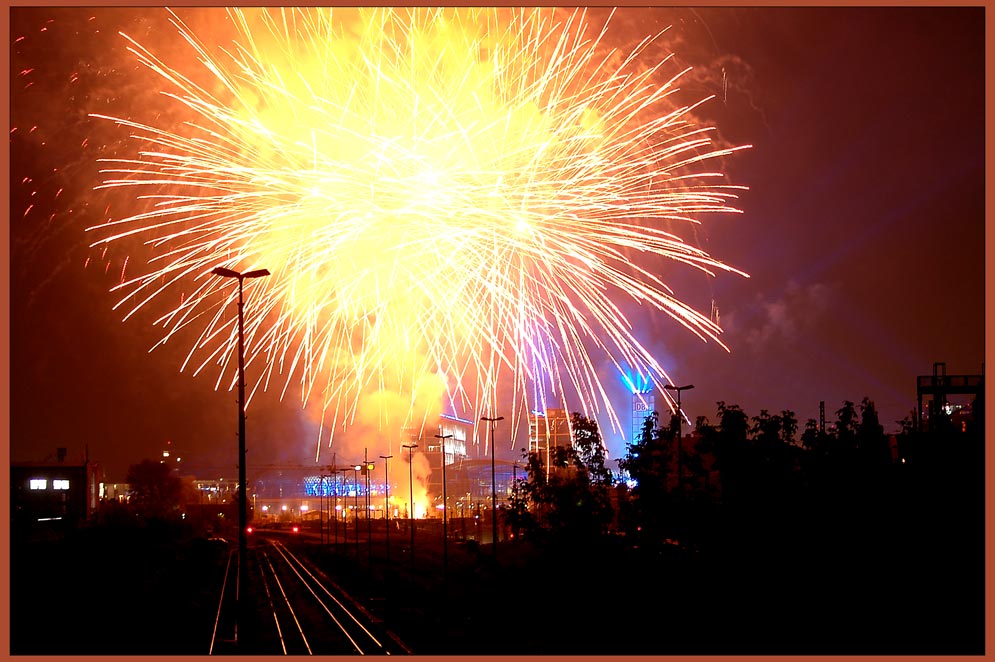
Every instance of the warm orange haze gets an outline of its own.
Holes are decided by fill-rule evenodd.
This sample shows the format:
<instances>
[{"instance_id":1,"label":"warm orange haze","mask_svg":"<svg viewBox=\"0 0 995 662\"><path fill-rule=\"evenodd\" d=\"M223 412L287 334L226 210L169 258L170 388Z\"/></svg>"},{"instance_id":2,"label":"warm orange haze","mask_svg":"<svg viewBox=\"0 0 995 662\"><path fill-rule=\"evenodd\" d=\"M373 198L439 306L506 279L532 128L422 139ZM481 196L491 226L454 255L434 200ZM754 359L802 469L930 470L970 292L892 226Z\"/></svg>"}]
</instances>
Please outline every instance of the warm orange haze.
<instances>
[{"instance_id":1,"label":"warm orange haze","mask_svg":"<svg viewBox=\"0 0 995 662\"><path fill-rule=\"evenodd\" d=\"M981 655L986 647L986 154L986 15L984 7L713 7L703 6L419 7L21 6L9 10L10 646L11 655L488 655L492 656L747 655Z\"/></svg>"},{"instance_id":2,"label":"warm orange haze","mask_svg":"<svg viewBox=\"0 0 995 662\"><path fill-rule=\"evenodd\" d=\"M98 116L133 134L130 154L102 161L103 188L114 189L106 221L89 229L95 248L140 239L149 247L147 264L129 260L117 290L125 316L145 307L157 311L165 342L182 333L191 347L183 369L212 376L220 389L235 387L235 289L210 271L220 265L240 271L265 268L273 275L246 283L245 340L250 395L258 389L277 390L322 418L316 460L337 432L357 423L381 430L390 443L402 429L421 429L443 410L472 418L502 410L516 422L529 411L556 405L605 415L623 428L602 383L604 363L662 386L670 380L665 367L639 342L616 302L622 297L665 313L702 339L720 343L718 323L677 299L662 279L661 258L706 272L737 271L685 240L690 228L715 212L735 212L736 188L719 172L721 158L741 148L713 144L711 128L695 123L694 108L673 100L683 73L662 51L665 33L650 36L632 53L620 52L603 43L613 24L589 24L585 12L548 9L218 8L201 30L170 18L185 43L182 55L159 56L128 36L132 52L162 93L162 108Z\"/></svg>"}]
</instances>

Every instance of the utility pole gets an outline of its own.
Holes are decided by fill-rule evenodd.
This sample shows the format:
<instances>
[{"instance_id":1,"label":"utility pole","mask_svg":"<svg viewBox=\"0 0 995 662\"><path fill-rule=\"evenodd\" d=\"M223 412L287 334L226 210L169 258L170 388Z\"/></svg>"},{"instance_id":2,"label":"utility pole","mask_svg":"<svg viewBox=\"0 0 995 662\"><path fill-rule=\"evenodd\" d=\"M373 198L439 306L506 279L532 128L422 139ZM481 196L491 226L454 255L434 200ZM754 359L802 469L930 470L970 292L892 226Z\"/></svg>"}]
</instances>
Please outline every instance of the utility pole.
<instances>
[{"instance_id":1,"label":"utility pole","mask_svg":"<svg viewBox=\"0 0 995 662\"><path fill-rule=\"evenodd\" d=\"M446 458L445 445L446 439L452 438L453 434L440 435L438 434L434 436L440 440L441 448L442 472L443 494L443 545L444 552L443 559L444 561L443 568L444 584L446 580L448 565L448 545L447 522L447 509L448 511L446 484Z\"/></svg>"},{"instance_id":2,"label":"utility pole","mask_svg":"<svg viewBox=\"0 0 995 662\"><path fill-rule=\"evenodd\" d=\"M386 559L389 566L390 560L389 548L390 532L390 517L389 494L389 483L388 460L394 456L389 454L387 455L380 455L380 458L384 459L385 475L385 520L386 540L385 544L386 548Z\"/></svg>"},{"instance_id":3,"label":"utility pole","mask_svg":"<svg viewBox=\"0 0 995 662\"><path fill-rule=\"evenodd\" d=\"M333 502L331 510L334 521L333 532L334 530L334 550L337 554L338 548L338 488L339 482L336 475L342 471L333 465L331 472L333 480Z\"/></svg>"},{"instance_id":4,"label":"utility pole","mask_svg":"<svg viewBox=\"0 0 995 662\"><path fill-rule=\"evenodd\" d=\"M261 269L243 273L223 267L217 267L212 270L212 274L223 277L237 279L238 289L237 327L238 331L238 460L239 482L238 505L239 534L238 543L239 551L237 603L237 622L245 620L246 603L244 597L248 586L247 555L247 503L246 448L245 387L244 352L244 312L243 281L247 278L256 278L271 275L267 269Z\"/></svg>"},{"instance_id":5,"label":"utility pole","mask_svg":"<svg viewBox=\"0 0 995 662\"><path fill-rule=\"evenodd\" d=\"M334 527L335 533L335 544L337 548L337 514L335 507L337 504L337 491L335 488L335 475L338 471L336 464L337 453L333 452L333 461L332 465L328 467L329 475L333 480L333 487L332 491L334 496L332 506L330 510L332 517L335 517L335 523ZM326 505L328 501L328 496L326 493L325 498Z\"/></svg>"},{"instance_id":6,"label":"utility pole","mask_svg":"<svg viewBox=\"0 0 995 662\"><path fill-rule=\"evenodd\" d=\"M359 465L354 465L354 485L355 497L354 501L355 507L354 519L355 533L355 545L357 565L359 560L359 493L358 472L363 468Z\"/></svg>"},{"instance_id":7,"label":"utility pole","mask_svg":"<svg viewBox=\"0 0 995 662\"><path fill-rule=\"evenodd\" d=\"M325 535L325 520L324 516L325 510L325 481L326 475L322 474L319 477L319 533L320 547L324 550L326 536Z\"/></svg>"},{"instance_id":8,"label":"utility pole","mask_svg":"<svg viewBox=\"0 0 995 662\"><path fill-rule=\"evenodd\" d=\"M414 568L415 533L414 522L413 484L412 461L412 455L413 449L418 448L418 444L405 444L401 447L409 450L409 504L408 509L410 541L410 550L412 571Z\"/></svg>"},{"instance_id":9,"label":"utility pole","mask_svg":"<svg viewBox=\"0 0 995 662\"><path fill-rule=\"evenodd\" d=\"M496 560L497 555L497 544L498 540L497 535L496 502L495 462L494 439L494 432L496 428L497 422L503 420L503 415L496 417L481 417L481 420L489 423L490 433L491 468L492 490L492 542L494 547L493 552Z\"/></svg>"},{"instance_id":10,"label":"utility pole","mask_svg":"<svg viewBox=\"0 0 995 662\"><path fill-rule=\"evenodd\" d=\"M372 527L370 515L371 498L370 489L370 474L373 468L373 464L369 462L368 455L368 449L364 448L364 471L366 486L365 504L366 514L366 518L368 533L368 561L372 564Z\"/></svg>"},{"instance_id":11,"label":"utility pole","mask_svg":"<svg viewBox=\"0 0 995 662\"><path fill-rule=\"evenodd\" d=\"M678 480L678 492L679 496L683 497L682 472L682 465L681 432L682 420L681 395L682 391L693 389L695 385L675 386L667 383L664 387L664 389L677 392L677 419L678 423L677 436L677 458Z\"/></svg>"}]
</instances>

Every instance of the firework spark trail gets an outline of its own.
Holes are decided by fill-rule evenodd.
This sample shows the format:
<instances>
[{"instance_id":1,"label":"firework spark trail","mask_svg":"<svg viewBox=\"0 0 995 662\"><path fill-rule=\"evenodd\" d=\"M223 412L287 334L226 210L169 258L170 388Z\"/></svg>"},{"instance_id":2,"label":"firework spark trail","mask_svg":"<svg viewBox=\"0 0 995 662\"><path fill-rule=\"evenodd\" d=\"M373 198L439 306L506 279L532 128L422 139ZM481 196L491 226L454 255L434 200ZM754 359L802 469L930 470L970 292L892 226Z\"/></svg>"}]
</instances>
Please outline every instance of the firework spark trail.
<instances>
[{"instance_id":1,"label":"firework spark trail","mask_svg":"<svg viewBox=\"0 0 995 662\"><path fill-rule=\"evenodd\" d=\"M219 365L218 384L234 385L235 322L228 313L236 293L210 270L219 265L241 270L267 267L273 276L247 283L246 349L248 362L264 364L253 391L282 379L282 395L298 382L303 403L318 393L333 430L351 423L361 394L370 389L414 390L422 379L439 380L450 404L469 403L480 415L498 411L499 374L512 374L515 418L533 390L564 402L572 392L586 414L603 410L621 428L596 369L595 356L663 384L670 378L639 340L613 299L621 296L666 313L697 336L719 342L720 327L678 299L659 276L633 262L640 254L664 257L713 275L718 270L743 274L684 242L663 226L696 223L700 213L735 212L736 186L707 183L723 176L701 166L742 148L718 149L692 119L695 108L671 102L680 73L660 83L666 59L640 70L639 56L662 35L650 36L622 60L602 46L607 26L590 38L583 10L558 21L555 9L290 8L277 10L227 10L238 35L232 48L208 47L173 13L170 19L201 65L182 73L129 38L129 50L164 84L164 103L187 115L179 126L160 126L95 114L128 129L142 146L133 157L106 161L104 188L136 191L143 211L89 229L100 235L95 247L140 234L157 251L146 272L119 285L129 315L178 289L183 303L160 317L166 340L188 326L200 334L183 367Z\"/></svg>"}]
</instances>

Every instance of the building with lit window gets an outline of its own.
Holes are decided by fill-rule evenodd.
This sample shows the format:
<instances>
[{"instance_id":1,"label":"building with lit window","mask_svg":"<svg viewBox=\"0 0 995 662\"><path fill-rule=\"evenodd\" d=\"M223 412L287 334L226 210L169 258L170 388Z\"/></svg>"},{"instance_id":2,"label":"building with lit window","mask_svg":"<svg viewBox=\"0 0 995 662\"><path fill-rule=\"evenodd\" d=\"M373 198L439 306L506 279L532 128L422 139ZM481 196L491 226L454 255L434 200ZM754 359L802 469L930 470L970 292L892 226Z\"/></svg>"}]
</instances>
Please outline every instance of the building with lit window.
<instances>
[{"instance_id":1,"label":"building with lit window","mask_svg":"<svg viewBox=\"0 0 995 662\"><path fill-rule=\"evenodd\" d=\"M922 429L932 429L936 420L947 420L963 431L967 429L969 421L973 420L972 401L984 402L984 374L966 375L947 375L945 362L935 362L932 375L917 376L917 424ZM969 398L967 402L951 403L950 397Z\"/></svg>"},{"instance_id":2,"label":"building with lit window","mask_svg":"<svg viewBox=\"0 0 995 662\"><path fill-rule=\"evenodd\" d=\"M447 494L450 512L457 516L461 513L490 508L492 493L492 483L491 478L492 464L490 459L475 459L463 461L447 469ZM499 506L510 497L514 480L527 478L527 470L523 463L496 459L493 466L494 472L494 491Z\"/></svg>"},{"instance_id":3,"label":"building with lit window","mask_svg":"<svg viewBox=\"0 0 995 662\"><path fill-rule=\"evenodd\" d=\"M632 393L632 398L630 436L628 440L630 444L635 443L641 439L647 419L651 418L655 410L655 393L651 390L644 390Z\"/></svg>"},{"instance_id":4,"label":"building with lit window","mask_svg":"<svg viewBox=\"0 0 995 662\"><path fill-rule=\"evenodd\" d=\"M15 530L29 529L39 526L71 528L94 517L99 505L102 472L99 465L85 457L76 462L66 462L66 448L58 448L55 457L38 462L19 462L11 464L11 494L12 524Z\"/></svg>"},{"instance_id":5,"label":"building with lit window","mask_svg":"<svg viewBox=\"0 0 995 662\"><path fill-rule=\"evenodd\" d=\"M428 478L427 489L429 493L441 499L443 492L443 461L448 473L454 465L459 466L467 459L467 441L473 434L473 421L449 415L441 415L438 420L435 432L431 427L426 427L419 441L416 434L409 433L409 443L415 443L420 446L416 453L423 454L431 471ZM450 488L447 484L446 493Z\"/></svg>"},{"instance_id":6,"label":"building with lit window","mask_svg":"<svg viewBox=\"0 0 995 662\"><path fill-rule=\"evenodd\" d=\"M567 448L572 446L572 438L569 415L565 409L550 408L543 411L533 411L529 417L529 452L538 454L542 462L548 465L550 452L552 448L560 447Z\"/></svg>"},{"instance_id":7,"label":"building with lit window","mask_svg":"<svg viewBox=\"0 0 995 662\"><path fill-rule=\"evenodd\" d=\"M569 417L565 409L550 408L543 411L533 411L529 418L529 451L547 455L550 448L561 447L568 447L572 445Z\"/></svg>"}]
</instances>

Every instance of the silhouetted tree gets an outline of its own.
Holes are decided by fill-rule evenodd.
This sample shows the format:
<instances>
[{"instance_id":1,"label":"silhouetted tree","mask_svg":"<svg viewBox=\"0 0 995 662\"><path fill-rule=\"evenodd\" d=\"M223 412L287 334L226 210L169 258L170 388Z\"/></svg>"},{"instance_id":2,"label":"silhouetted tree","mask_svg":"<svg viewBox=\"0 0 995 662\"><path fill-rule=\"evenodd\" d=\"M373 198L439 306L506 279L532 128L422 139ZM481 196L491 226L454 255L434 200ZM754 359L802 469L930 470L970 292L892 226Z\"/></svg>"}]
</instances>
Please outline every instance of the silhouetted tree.
<instances>
[{"instance_id":1,"label":"silhouetted tree","mask_svg":"<svg viewBox=\"0 0 995 662\"><path fill-rule=\"evenodd\" d=\"M527 477L517 485L507 515L514 526L521 527L534 536L540 532L558 539L568 538L575 539L592 538L606 533L614 515L610 499L611 473L604 465L605 451L599 428L596 422L578 413L573 413L571 417L572 443L571 447L555 447L550 450L548 467L537 453L526 453Z\"/></svg>"},{"instance_id":2,"label":"silhouetted tree","mask_svg":"<svg viewBox=\"0 0 995 662\"><path fill-rule=\"evenodd\" d=\"M841 449L850 450L855 448L858 425L858 419L855 406L852 401L846 400L841 408L836 411L837 420L836 425L836 431L837 446Z\"/></svg>"},{"instance_id":3,"label":"silhouetted tree","mask_svg":"<svg viewBox=\"0 0 995 662\"><path fill-rule=\"evenodd\" d=\"M897 437L898 454L902 462L909 461L914 463L918 461L920 446L919 441L918 424L915 410L911 410L904 418L895 422L901 427Z\"/></svg>"},{"instance_id":4,"label":"silhouetted tree","mask_svg":"<svg viewBox=\"0 0 995 662\"><path fill-rule=\"evenodd\" d=\"M985 399L983 396L974 398L971 404L971 419L968 424L967 432L981 439L984 439L985 425Z\"/></svg>"},{"instance_id":5,"label":"silhouetted tree","mask_svg":"<svg viewBox=\"0 0 995 662\"><path fill-rule=\"evenodd\" d=\"M722 501L727 504L732 504L743 498L750 474L748 439L749 419L738 405L728 405L723 401L718 401L717 406L719 423L716 447L716 463L720 476L722 487Z\"/></svg>"},{"instance_id":6,"label":"silhouetted tree","mask_svg":"<svg viewBox=\"0 0 995 662\"><path fill-rule=\"evenodd\" d=\"M628 446L626 454L619 462L620 468L627 472L635 484L630 492L632 517L628 522L627 533L645 545L651 546L667 537L672 520L673 504L667 487L672 462L673 440L668 431L658 427L658 412L653 412L645 421L639 438Z\"/></svg>"},{"instance_id":7,"label":"silhouetted tree","mask_svg":"<svg viewBox=\"0 0 995 662\"><path fill-rule=\"evenodd\" d=\"M748 497L770 514L771 509L783 507L792 496L789 491L794 487L790 484L796 464L796 448L793 443L794 434L797 428L797 421L790 410L786 410L779 414L771 414L764 408L760 414L752 418L753 424L750 430L752 442L746 457L746 466L748 470Z\"/></svg>"},{"instance_id":8,"label":"silhouetted tree","mask_svg":"<svg viewBox=\"0 0 995 662\"><path fill-rule=\"evenodd\" d=\"M126 479L129 485L131 502L140 515L147 518L168 519L178 517L183 499L183 484L180 478L167 464L151 460L144 460L129 468Z\"/></svg>"},{"instance_id":9,"label":"silhouetted tree","mask_svg":"<svg viewBox=\"0 0 995 662\"><path fill-rule=\"evenodd\" d=\"M571 425L573 446L569 448L558 448L555 460L560 469L552 474L550 479L551 511L548 520L553 533L559 537L590 538L606 533L613 516L609 490L611 483L611 474L604 465L604 446L597 423L575 411L571 416Z\"/></svg>"},{"instance_id":10,"label":"silhouetted tree","mask_svg":"<svg viewBox=\"0 0 995 662\"><path fill-rule=\"evenodd\" d=\"M523 476L514 480L509 498L503 513L506 520L512 528L515 537L534 532L538 524L536 517L530 509L529 487L530 483L527 471L530 461L528 451L523 451L523 458L526 462L526 469Z\"/></svg>"},{"instance_id":11,"label":"silhouetted tree","mask_svg":"<svg viewBox=\"0 0 995 662\"><path fill-rule=\"evenodd\" d=\"M597 488L610 487L612 480L612 475L605 465L605 446L598 426L595 421L575 412L571 417L574 447L577 451L582 469L587 473L591 485Z\"/></svg>"},{"instance_id":12,"label":"silhouetted tree","mask_svg":"<svg viewBox=\"0 0 995 662\"><path fill-rule=\"evenodd\" d=\"M712 499L712 492L718 486L711 484L708 472L704 465L705 458L715 458L717 454L716 450L718 445L718 431L715 426L711 425L707 417L703 416L697 416L695 424L695 432L697 439L694 449L699 462L691 466L691 471L700 471L703 492L702 497Z\"/></svg>"},{"instance_id":13,"label":"silhouetted tree","mask_svg":"<svg viewBox=\"0 0 995 662\"><path fill-rule=\"evenodd\" d=\"M861 458L865 465L871 468L880 468L890 464L890 449L876 410L874 403L866 396L861 400L860 411L861 418L857 433L857 443Z\"/></svg>"},{"instance_id":14,"label":"silhouetted tree","mask_svg":"<svg viewBox=\"0 0 995 662\"><path fill-rule=\"evenodd\" d=\"M782 442L787 445L791 446L795 445L795 438L798 428L798 421L794 412L790 410L782 410L780 416L781 428L780 433Z\"/></svg>"},{"instance_id":15,"label":"silhouetted tree","mask_svg":"<svg viewBox=\"0 0 995 662\"><path fill-rule=\"evenodd\" d=\"M765 452L776 447L781 439L781 422L780 417L776 415L772 416L766 409L761 409L760 413L752 418L753 424L750 433L755 444L765 449Z\"/></svg>"},{"instance_id":16,"label":"silhouetted tree","mask_svg":"<svg viewBox=\"0 0 995 662\"><path fill-rule=\"evenodd\" d=\"M523 453L526 466L526 478L521 481L517 487L516 494L530 515L520 517L517 508L512 511L513 525L517 524L524 534L534 537L541 535L546 523L546 505L549 501L547 473L543 456L537 451Z\"/></svg>"},{"instance_id":17,"label":"silhouetted tree","mask_svg":"<svg viewBox=\"0 0 995 662\"><path fill-rule=\"evenodd\" d=\"M808 419L801 438L802 447L809 451L811 456L825 456L830 450L832 439L832 435L821 427L818 421L814 419Z\"/></svg>"}]
</instances>

